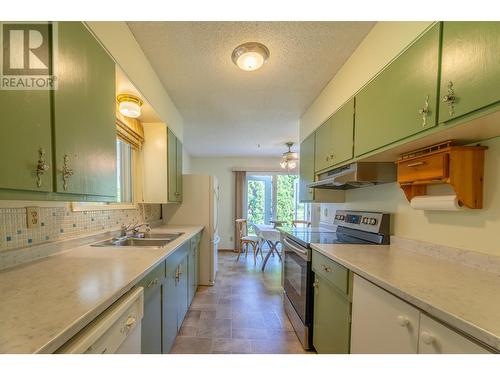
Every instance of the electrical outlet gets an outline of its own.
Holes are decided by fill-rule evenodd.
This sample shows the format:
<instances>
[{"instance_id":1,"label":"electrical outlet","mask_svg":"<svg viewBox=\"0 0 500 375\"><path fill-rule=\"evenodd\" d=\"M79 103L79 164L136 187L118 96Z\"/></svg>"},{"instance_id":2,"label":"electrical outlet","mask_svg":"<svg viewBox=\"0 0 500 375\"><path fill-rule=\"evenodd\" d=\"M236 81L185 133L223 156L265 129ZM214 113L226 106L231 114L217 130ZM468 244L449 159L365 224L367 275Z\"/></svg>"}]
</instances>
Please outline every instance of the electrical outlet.
<instances>
[{"instance_id":1,"label":"electrical outlet","mask_svg":"<svg viewBox=\"0 0 500 375\"><path fill-rule=\"evenodd\" d=\"M40 214L39 207L26 207L27 221L27 228L39 228L40 226Z\"/></svg>"}]
</instances>

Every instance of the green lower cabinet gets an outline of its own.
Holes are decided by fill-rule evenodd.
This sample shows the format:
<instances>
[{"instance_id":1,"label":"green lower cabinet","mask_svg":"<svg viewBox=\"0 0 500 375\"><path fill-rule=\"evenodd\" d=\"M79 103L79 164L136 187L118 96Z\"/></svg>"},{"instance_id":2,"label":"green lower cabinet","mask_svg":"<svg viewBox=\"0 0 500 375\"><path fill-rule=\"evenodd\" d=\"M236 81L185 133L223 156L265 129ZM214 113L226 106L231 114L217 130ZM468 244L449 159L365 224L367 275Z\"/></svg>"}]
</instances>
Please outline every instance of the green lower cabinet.
<instances>
[{"instance_id":1,"label":"green lower cabinet","mask_svg":"<svg viewBox=\"0 0 500 375\"><path fill-rule=\"evenodd\" d=\"M320 275L316 274L315 279L313 330L313 343L314 347L319 354L345 354L349 353L350 337L350 322L351 304L345 293L342 292L326 279Z\"/></svg>"},{"instance_id":2,"label":"green lower cabinet","mask_svg":"<svg viewBox=\"0 0 500 375\"><path fill-rule=\"evenodd\" d=\"M500 22L444 22L443 25L441 74L439 122L445 122L489 105L500 101L500 90L498 89L500 80Z\"/></svg>"},{"instance_id":3,"label":"green lower cabinet","mask_svg":"<svg viewBox=\"0 0 500 375\"><path fill-rule=\"evenodd\" d=\"M142 321L141 338L141 352L145 354L158 354L162 352L162 337L163 305L163 299L165 280L165 264L163 261L136 285L144 288L144 313Z\"/></svg>"},{"instance_id":4,"label":"green lower cabinet","mask_svg":"<svg viewBox=\"0 0 500 375\"><path fill-rule=\"evenodd\" d=\"M176 274L177 270L175 265L171 263L167 259L165 286L163 290L163 353L169 353L175 341L178 332L177 317L178 313L177 302L177 287Z\"/></svg>"},{"instance_id":5,"label":"green lower cabinet","mask_svg":"<svg viewBox=\"0 0 500 375\"><path fill-rule=\"evenodd\" d=\"M315 178L314 158L315 156L315 140L316 132L314 132L305 139L300 145L299 172L299 198L300 202L308 202L314 200L314 189L308 187L307 184L314 182Z\"/></svg>"},{"instance_id":6,"label":"green lower cabinet","mask_svg":"<svg viewBox=\"0 0 500 375\"><path fill-rule=\"evenodd\" d=\"M355 141L354 148L355 156L360 156L433 127L437 125L437 118L440 40L441 24L437 23L423 35L360 91L356 96L355 127Z\"/></svg>"},{"instance_id":7,"label":"green lower cabinet","mask_svg":"<svg viewBox=\"0 0 500 375\"><path fill-rule=\"evenodd\" d=\"M198 264L199 242L199 234L191 239L190 246L190 251L188 257L188 305L190 305L193 299L197 289L198 285Z\"/></svg>"},{"instance_id":8,"label":"green lower cabinet","mask_svg":"<svg viewBox=\"0 0 500 375\"><path fill-rule=\"evenodd\" d=\"M58 52L55 58L55 72L58 82L58 89L53 91L54 153L55 191L61 193L83 194L101 196L116 196L116 136L115 113L116 91L115 84L115 63L92 35L81 22L58 22Z\"/></svg>"},{"instance_id":9,"label":"green lower cabinet","mask_svg":"<svg viewBox=\"0 0 500 375\"><path fill-rule=\"evenodd\" d=\"M191 242L187 241L166 259L166 269L165 287L163 290L163 345L162 347L163 353L169 353L175 341L177 334L180 329L188 308L188 269L187 262L190 243Z\"/></svg>"}]
</instances>

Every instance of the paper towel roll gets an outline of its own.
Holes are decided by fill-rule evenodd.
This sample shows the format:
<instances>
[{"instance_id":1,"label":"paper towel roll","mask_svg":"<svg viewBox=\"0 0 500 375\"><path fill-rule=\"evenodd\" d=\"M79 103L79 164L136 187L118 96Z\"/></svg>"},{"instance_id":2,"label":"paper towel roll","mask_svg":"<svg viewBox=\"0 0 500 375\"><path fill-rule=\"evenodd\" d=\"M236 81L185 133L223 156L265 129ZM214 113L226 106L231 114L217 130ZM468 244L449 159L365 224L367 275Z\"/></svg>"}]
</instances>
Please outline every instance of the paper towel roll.
<instances>
[{"instance_id":1,"label":"paper towel roll","mask_svg":"<svg viewBox=\"0 0 500 375\"><path fill-rule=\"evenodd\" d=\"M412 208L422 210L428 210L451 211L457 211L463 209L458 200L456 195L451 195L431 196L428 195L424 196L417 196L411 199L410 204Z\"/></svg>"}]
</instances>

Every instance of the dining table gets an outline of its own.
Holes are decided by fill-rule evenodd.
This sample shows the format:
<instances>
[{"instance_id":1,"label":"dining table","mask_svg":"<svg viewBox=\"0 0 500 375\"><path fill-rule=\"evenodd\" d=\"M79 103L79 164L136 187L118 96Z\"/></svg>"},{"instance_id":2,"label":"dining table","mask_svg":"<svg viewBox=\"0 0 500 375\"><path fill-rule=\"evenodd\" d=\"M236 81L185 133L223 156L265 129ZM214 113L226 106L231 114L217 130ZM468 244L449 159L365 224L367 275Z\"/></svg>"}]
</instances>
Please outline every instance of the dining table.
<instances>
[{"instance_id":1,"label":"dining table","mask_svg":"<svg viewBox=\"0 0 500 375\"><path fill-rule=\"evenodd\" d=\"M282 259L280 253L277 248L277 246L280 242L280 233L273 225L261 224L253 224L254 231L259 238L259 246L262 250L262 244L267 243L270 249L263 261L262 268L263 272L270 256L276 253L280 260Z\"/></svg>"}]
</instances>

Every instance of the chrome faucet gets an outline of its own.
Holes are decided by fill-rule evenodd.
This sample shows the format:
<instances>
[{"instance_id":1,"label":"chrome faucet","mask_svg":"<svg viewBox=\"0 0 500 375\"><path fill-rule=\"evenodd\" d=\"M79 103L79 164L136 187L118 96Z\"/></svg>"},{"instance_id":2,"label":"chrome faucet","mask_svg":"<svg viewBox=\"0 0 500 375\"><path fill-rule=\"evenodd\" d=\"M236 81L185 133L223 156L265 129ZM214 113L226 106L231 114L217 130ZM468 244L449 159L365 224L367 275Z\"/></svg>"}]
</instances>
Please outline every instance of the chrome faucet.
<instances>
[{"instance_id":1,"label":"chrome faucet","mask_svg":"<svg viewBox=\"0 0 500 375\"><path fill-rule=\"evenodd\" d=\"M132 223L128 225L122 224L120 230L120 237L125 237L127 236L129 232L131 232L135 235L139 233L139 228L143 227L144 226L146 227L146 231L147 233L151 230L150 225L149 223L140 223L142 224L136 223Z\"/></svg>"}]
</instances>

